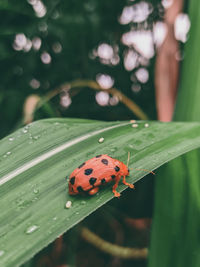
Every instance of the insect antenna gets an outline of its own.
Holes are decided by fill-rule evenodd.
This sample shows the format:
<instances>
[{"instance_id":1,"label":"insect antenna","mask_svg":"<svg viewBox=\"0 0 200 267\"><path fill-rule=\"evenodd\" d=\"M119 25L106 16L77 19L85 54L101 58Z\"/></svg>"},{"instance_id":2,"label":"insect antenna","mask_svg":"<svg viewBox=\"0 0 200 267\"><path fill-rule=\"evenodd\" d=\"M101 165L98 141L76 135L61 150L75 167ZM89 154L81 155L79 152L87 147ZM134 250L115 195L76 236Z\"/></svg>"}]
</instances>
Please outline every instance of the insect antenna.
<instances>
[{"instance_id":1,"label":"insect antenna","mask_svg":"<svg viewBox=\"0 0 200 267\"><path fill-rule=\"evenodd\" d=\"M145 171L154 175L155 175L155 172L145 169L139 169L135 168L135 170L140 171Z\"/></svg>"},{"instance_id":2,"label":"insect antenna","mask_svg":"<svg viewBox=\"0 0 200 267\"><path fill-rule=\"evenodd\" d=\"M126 166L127 164L127 168L130 160L130 152L128 150L128 154L127 163Z\"/></svg>"},{"instance_id":3,"label":"insect antenna","mask_svg":"<svg viewBox=\"0 0 200 267\"><path fill-rule=\"evenodd\" d=\"M156 174L152 171L145 169L129 168L131 170L136 169L134 170L141 171L145 171L149 173L152 173L154 175ZM128 168L128 164L130 160L130 152L128 152L127 166Z\"/></svg>"}]
</instances>

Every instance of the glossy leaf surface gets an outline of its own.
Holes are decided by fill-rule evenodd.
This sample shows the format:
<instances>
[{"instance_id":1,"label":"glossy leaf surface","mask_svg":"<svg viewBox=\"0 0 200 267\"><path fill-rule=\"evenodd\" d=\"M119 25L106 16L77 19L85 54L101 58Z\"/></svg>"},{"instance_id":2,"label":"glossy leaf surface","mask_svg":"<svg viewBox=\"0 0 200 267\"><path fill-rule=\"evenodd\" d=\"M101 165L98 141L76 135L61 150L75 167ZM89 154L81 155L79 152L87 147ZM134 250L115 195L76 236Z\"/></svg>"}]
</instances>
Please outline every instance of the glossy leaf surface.
<instances>
[{"instance_id":1,"label":"glossy leaf surface","mask_svg":"<svg viewBox=\"0 0 200 267\"><path fill-rule=\"evenodd\" d=\"M182 123L140 122L135 123L135 128L129 121L119 122L106 122L75 119L48 119L33 123L19 130L0 141L0 266L18 266L27 260L36 253L98 208L114 197L110 185L106 186L100 190L98 194L92 197L69 196L67 182L65 178L78 166L83 162L99 154L107 154L126 163L128 151L131 153L129 165L133 169L127 181L133 183L142 178L146 173L142 171L134 171L134 168L142 168L153 170L176 157L200 146L200 123ZM72 200L72 207L66 210L65 203ZM126 187L121 183L117 191L123 191ZM103 137L104 141L100 144L99 139Z\"/></svg>"}]
</instances>

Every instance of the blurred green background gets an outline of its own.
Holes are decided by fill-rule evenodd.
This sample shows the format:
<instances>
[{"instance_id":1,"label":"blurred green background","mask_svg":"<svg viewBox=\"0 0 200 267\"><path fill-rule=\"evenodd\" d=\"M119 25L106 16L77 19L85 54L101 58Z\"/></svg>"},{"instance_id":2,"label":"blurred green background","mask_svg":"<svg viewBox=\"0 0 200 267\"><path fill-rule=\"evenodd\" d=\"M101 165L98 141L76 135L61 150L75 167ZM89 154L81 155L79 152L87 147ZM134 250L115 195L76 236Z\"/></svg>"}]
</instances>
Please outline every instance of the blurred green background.
<instances>
[{"instance_id":1,"label":"blurred green background","mask_svg":"<svg viewBox=\"0 0 200 267\"><path fill-rule=\"evenodd\" d=\"M79 79L97 80L109 87L114 86L138 104L151 119L156 119L155 109L153 80L155 48L155 42L153 32L153 22L162 19L163 7L159 1L99 1L95 0L83 1L43 1L30 0L26 1L0 1L0 22L1 26L0 33L1 38L0 47L0 71L1 75L0 92L0 123L1 127L0 138L5 136L17 127L23 116L23 105L27 97L32 94L36 94L42 97L64 83ZM87 118L103 120L110 120L136 118L127 108L116 99L101 93L95 98L96 92L87 88L81 88L71 99L67 93L58 95L48 102L48 107L39 110L36 119L54 116ZM127 8L134 5L133 15ZM139 32L133 36L132 32Z\"/></svg>"}]
</instances>

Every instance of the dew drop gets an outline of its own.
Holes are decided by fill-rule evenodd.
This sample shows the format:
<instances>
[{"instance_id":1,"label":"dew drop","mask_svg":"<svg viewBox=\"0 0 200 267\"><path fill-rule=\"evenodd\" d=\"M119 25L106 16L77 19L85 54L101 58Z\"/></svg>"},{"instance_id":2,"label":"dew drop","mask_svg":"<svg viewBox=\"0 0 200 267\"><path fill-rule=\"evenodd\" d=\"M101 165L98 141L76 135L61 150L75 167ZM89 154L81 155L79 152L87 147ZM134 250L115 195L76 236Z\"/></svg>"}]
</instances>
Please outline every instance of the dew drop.
<instances>
[{"instance_id":1,"label":"dew drop","mask_svg":"<svg viewBox=\"0 0 200 267\"><path fill-rule=\"evenodd\" d=\"M0 257L4 255L5 251L1 250L0 251Z\"/></svg>"},{"instance_id":2,"label":"dew drop","mask_svg":"<svg viewBox=\"0 0 200 267\"><path fill-rule=\"evenodd\" d=\"M34 188L33 192L35 193L33 194L38 194L39 193L39 189Z\"/></svg>"},{"instance_id":3,"label":"dew drop","mask_svg":"<svg viewBox=\"0 0 200 267\"><path fill-rule=\"evenodd\" d=\"M81 204L84 205L86 204L86 201L81 201Z\"/></svg>"},{"instance_id":4,"label":"dew drop","mask_svg":"<svg viewBox=\"0 0 200 267\"><path fill-rule=\"evenodd\" d=\"M10 137L9 140L9 141L13 141L14 139L14 137Z\"/></svg>"},{"instance_id":5,"label":"dew drop","mask_svg":"<svg viewBox=\"0 0 200 267\"><path fill-rule=\"evenodd\" d=\"M10 151L5 154L9 155L11 154L11 153Z\"/></svg>"},{"instance_id":6,"label":"dew drop","mask_svg":"<svg viewBox=\"0 0 200 267\"><path fill-rule=\"evenodd\" d=\"M98 141L99 143L103 143L104 142L104 138L102 136Z\"/></svg>"},{"instance_id":7,"label":"dew drop","mask_svg":"<svg viewBox=\"0 0 200 267\"><path fill-rule=\"evenodd\" d=\"M38 200L38 198L36 197L31 201L34 202Z\"/></svg>"},{"instance_id":8,"label":"dew drop","mask_svg":"<svg viewBox=\"0 0 200 267\"><path fill-rule=\"evenodd\" d=\"M77 215L79 215L79 212L74 213Z\"/></svg>"},{"instance_id":9,"label":"dew drop","mask_svg":"<svg viewBox=\"0 0 200 267\"><path fill-rule=\"evenodd\" d=\"M30 234L37 230L39 227L37 225L33 225L29 227L28 227L26 231L26 234Z\"/></svg>"},{"instance_id":10,"label":"dew drop","mask_svg":"<svg viewBox=\"0 0 200 267\"><path fill-rule=\"evenodd\" d=\"M65 206L67 209L71 208L72 204L72 202L71 201L67 201L65 205Z\"/></svg>"},{"instance_id":11,"label":"dew drop","mask_svg":"<svg viewBox=\"0 0 200 267\"><path fill-rule=\"evenodd\" d=\"M29 131L27 129L23 129L23 133L27 133Z\"/></svg>"},{"instance_id":12,"label":"dew drop","mask_svg":"<svg viewBox=\"0 0 200 267\"><path fill-rule=\"evenodd\" d=\"M135 123L133 124L132 125L133 128L137 128L138 126L139 125Z\"/></svg>"},{"instance_id":13,"label":"dew drop","mask_svg":"<svg viewBox=\"0 0 200 267\"><path fill-rule=\"evenodd\" d=\"M57 217L53 217L54 222L56 219L57 221Z\"/></svg>"}]
</instances>

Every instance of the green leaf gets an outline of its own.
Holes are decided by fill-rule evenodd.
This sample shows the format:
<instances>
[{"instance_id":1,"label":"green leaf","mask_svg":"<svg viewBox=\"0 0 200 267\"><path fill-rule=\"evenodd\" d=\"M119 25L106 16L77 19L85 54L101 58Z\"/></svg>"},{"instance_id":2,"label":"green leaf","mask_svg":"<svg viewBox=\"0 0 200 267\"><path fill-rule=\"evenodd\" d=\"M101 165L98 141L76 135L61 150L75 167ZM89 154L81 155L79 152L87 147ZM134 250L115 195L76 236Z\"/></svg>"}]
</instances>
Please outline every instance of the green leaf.
<instances>
[{"instance_id":1,"label":"green leaf","mask_svg":"<svg viewBox=\"0 0 200 267\"><path fill-rule=\"evenodd\" d=\"M137 122L136 127L132 127L132 122L106 122L75 119L49 119L32 123L0 141L0 194L1 198L0 205L0 266L13 267L22 264L40 250L108 201L114 197L110 185L106 186L96 195L92 197L69 196L66 178L75 168L88 159L98 154L107 154L126 163L128 150L131 154L129 166L133 168L142 168L153 170L168 161L182 154L200 146L200 123L172 123L150 122ZM146 173L133 170L127 181L133 183L142 178ZM65 206L66 201L72 201L72 207L66 210ZM122 191L127 187L120 183L118 191ZM103 143L97 142L101 137L105 138Z\"/></svg>"},{"instance_id":2,"label":"green leaf","mask_svg":"<svg viewBox=\"0 0 200 267\"><path fill-rule=\"evenodd\" d=\"M154 216L153 221L150 250L149 267L185 267L189 266L196 267L200 266L200 234L199 230L200 224L200 185L199 172L200 150L195 150L171 162L161 171L161 175L156 179ZM199 12L200 8L200 2L196 0L188 2L189 14L191 21L191 28L189 34L189 38L185 46L184 53L184 61L182 65L182 70L180 80L180 85L174 119L180 121L200 121L200 107L199 103L200 93L199 87L200 83L200 61L199 46L200 34L198 25L200 24Z\"/></svg>"}]
</instances>

